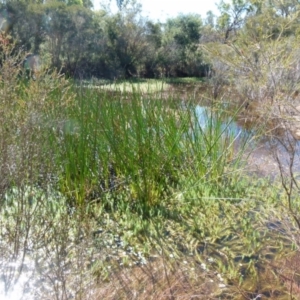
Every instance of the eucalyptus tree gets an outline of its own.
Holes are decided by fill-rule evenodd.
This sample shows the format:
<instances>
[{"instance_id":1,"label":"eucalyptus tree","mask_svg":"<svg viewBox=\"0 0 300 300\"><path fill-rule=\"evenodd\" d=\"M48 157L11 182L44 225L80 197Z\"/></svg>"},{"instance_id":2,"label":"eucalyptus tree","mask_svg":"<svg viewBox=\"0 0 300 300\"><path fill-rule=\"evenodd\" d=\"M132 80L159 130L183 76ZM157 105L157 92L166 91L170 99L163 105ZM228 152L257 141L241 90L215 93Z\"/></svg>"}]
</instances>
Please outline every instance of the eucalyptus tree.
<instances>
[{"instance_id":1,"label":"eucalyptus tree","mask_svg":"<svg viewBox=\"0 0 300 300\"><path fill-rule=\"evenodd\" d=\"M168 19L164 26L162 43L161 62L165 69L167 74L173 76L197 75L196 73L201 69L202 59L201 52L198 47L201 35L202 25L202 21L199 15L190 14L188 15L181 15L175 18Z\"/></svg>"},{"instance_id":2,"label":"eucalyptus tree","mask_svg":"<svg viewBox=\"0 0 300 300\"><path fill-rule=\"evenodd\" d=\"M141 16L141 6L134 2L131 2L118 13L107 18L105 31L107 35L107 59L110 63L110 67L114 76L123 76L127 77L138 76L143 66L143 64L148 45L146 38L146 19Z\"/></svg>"},{"instance_id":3,"label":"eucalyptus tree","mask_svg":"<svg viewBox=\"0 0 300 300\"><path fill-rule=\"evenodd\" d=\"M247 14L251 12L253 8L251 2L247 0L232 0L231 3L226 2L223 0L221 0L218 6L219 12L220 10L220 15L217 20L217 26L219 30L223 32L224 36L224 41L228 40L230 34L235 32L243 26Z\"/></svg>"},{"instance_id":4,"label":"eucalyptus tree","mask_svg":"<svg viewBox=\"0 0 300 300\"><path fill-rule=\"evenodd\" d=\"M217 29L217 17L212 11L208 11L203 21L203 26L201 30L201 34L200 43L217 42L223 42L224 40L223 36L223 32Z\"/></svg>"},{"instance_id":5,"label":"eucalyptus tree","mask_svg":"<svg viewBox=\"0 0 300 300\"><path fill-rule=\"evenodd\" d=\"M48 19L47 34L47 40L43 48L51 55L52 61L52 65L58 68L64 66L64 70L71 75L81 76L85 73L89 72L88 70L91 65L91 60L100 48L96 49L100 42L102 34L102 29L94 12L80 5L67 5L64 3L54 2L45 5L45 11Z\"/></svg>"},{"instance_id":6,"label":"eucalyptus tree","mask_svg":"<svg viewBox=\"0 0 300 300\"><path fill-rule=\"evenodd\" d=\"M7 25L5 29L6 34L10 35L14 40L17 48L20 47L27 51L32 51L37 53L39 49L40 44L44 41L45 37L45 16L42 5L38 3L29 2L23 1L8 1L5 3L0 5L0 10L2 17L2 23Z\"/></svg>"},{"instance_id":7,"label":"eucalyptus tree","mask_svg":"<svg viewBox=\"0 0 300 300\"><path fill-rule=\"evenodd\" d=\"M144 64L144 75L147 77L159 77L163 75L160 63L160 55L162 47L162 42L163 34L162 27L160 23L156 23L152 21L146 21L145 28L146 26L146 39L148 46L147 46Z\"/></svg>"}]
</instances>

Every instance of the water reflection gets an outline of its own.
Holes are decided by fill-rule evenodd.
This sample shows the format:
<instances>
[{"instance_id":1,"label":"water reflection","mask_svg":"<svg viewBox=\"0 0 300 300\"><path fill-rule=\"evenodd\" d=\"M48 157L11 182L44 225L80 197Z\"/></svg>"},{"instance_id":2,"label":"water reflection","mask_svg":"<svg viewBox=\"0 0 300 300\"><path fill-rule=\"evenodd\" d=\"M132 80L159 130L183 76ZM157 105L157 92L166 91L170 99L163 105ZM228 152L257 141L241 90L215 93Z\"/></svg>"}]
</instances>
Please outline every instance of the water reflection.
<instances>
[{"instance_id":1,"label":"water reflection","mask_svg":"<svg viewBox=\"0 0 300 300\"><path fill-rule=\"evenodd\" d=\"M207 107L198 105L195 105L195 113L198 125L200 127L204 130L210 125L214 126L218 126L218 123L221 122L220 127L221 125L221 132L227 136L229 136L240 143L244 143L247 139L250 145L250 141L255 134L254 130L244 128L237 123L232 116L230 116L224 112L215 113Z\"/></svg>"},{"instance_id":2,"label":"water reflection","mask_svg":"<svg viewBox=\"0 0 300 300\"><path fill-rule=\"evenodd\" d=\"M30 300L34 299L33 290L34 292L34 287L32 278L35 272L35 268L33 260L26 257L24 261L13 261L9 263L0 260L0 265L5 267L1 268L3 273L0 278L0 299L3 300Z\"/></svg>"},{"instance_id":3,"label":"water reflection","mask_svg":"<svg viewBox=\"0 0 300 300\"><path fill-rule=\"evenodd\" d=\"M276 135L268 136L261 134L261 128L255 128L254 124L251 128L246 128L236 122L232 116L222 112L214 112L209 108L204 106L196 105L194 109L197 121L197 126L203 130L207 128L211 125L217 124L221 119L221 130L223 135L232 137L235 143L235 148L245 147L245 156L247 159L247 166L249 173L253 172L260 176L274 178L280 174L279 162L283 172L288 173L291 167L294 172L300 172L300 141L294 139L291 135L286 132Z\"/></svg>"}]
</instances>

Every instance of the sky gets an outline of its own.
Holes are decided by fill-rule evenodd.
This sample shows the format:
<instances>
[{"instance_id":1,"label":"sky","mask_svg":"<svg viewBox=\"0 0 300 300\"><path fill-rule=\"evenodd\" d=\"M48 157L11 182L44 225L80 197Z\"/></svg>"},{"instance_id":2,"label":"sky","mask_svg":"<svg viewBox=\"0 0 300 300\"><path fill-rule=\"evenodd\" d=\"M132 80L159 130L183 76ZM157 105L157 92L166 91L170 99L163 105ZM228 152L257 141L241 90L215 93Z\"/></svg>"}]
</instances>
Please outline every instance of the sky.
<instances>
[{"instance_id":1,"label":"sky","mask_svg":"<svg viewBox=\"0 0 300 300\"><path fill-rule=\"evenodd\" d=\"M148 17L154 21L160 20L158 21L164 22L167 18L171 17L175 17L181 13L185 14L194 13L198 14L205 18L206 12L210 10L217 14L218 10L215 4L221 2L218 0L137 0L142 6L143 15ZM109 3L109 0L93 0L95 11L101 7L101 4L105 4ZM112 12L117 11L116 0L110 0Z\"/></svg>"}]
</instances>

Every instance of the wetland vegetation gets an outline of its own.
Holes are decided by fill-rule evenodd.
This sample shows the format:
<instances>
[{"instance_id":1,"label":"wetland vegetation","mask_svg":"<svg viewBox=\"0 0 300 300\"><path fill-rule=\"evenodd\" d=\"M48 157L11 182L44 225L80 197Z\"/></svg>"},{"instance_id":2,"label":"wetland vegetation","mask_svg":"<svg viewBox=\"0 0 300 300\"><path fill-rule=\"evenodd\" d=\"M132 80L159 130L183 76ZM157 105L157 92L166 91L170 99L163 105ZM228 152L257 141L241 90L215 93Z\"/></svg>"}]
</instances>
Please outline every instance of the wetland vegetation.
<instances>
[{"instance_id":1,"label":"wetland vegetation","mask_svg":"<svg viewBox=\"0 0 300 300\"><path fill-rule=\"evenodd\" d=\"M148 23L151 34L143 35L145 28L132 17L134 10L128 9L115 16L98 13L92 22L102 21L108 26L106 40L110 55L89 56L109 74L98 80L94 75L104 75L95 67L85 79L87 67L73 68L76 63L83 66L86 58L76 51L71 52L70 39L60 40L61 47L37 34L28 40L28 46L40 48L40 55L47 57L46 46L51 46L47 68L43 65L31 80L22 73L22 61L26 55L19 45L29 32L20 30L17 18L10 37L7 32L1 34L0 106L0 299L299 299L299 255L300 235L299 194L298 89L298 50L295 46L298 40L296 13L299 9L288 1L289 22L284 14L279 18L265 2L234 1L232 6L220 5L221 15L216 26L208 22L203 27L196 17L179 18L167 23L162 40L157 25ZM88 2L84 2L85 8L53 2L44 4L31 4L32 13L37 19L43 8L48 12L48 35L60 32L51 21L55 20L55 6L71 23L73 13L89 20ZM150 67L141 52L130 54L132 64L126 64L125 53L118 51L127 32L139 33L142 40L157 46L147 52L153 63ZM270 22L276 17L272 29L263 26L262 12ZM184 30L172 32L177 25L190 28L190 35L184 36ZM206 77L173 77L183 73L187 76L206 73ZM17 14L15 2L9 2L7 8ZM174 56L154 55L164 53L171 47ZM192 34L200 25L202 36ZM17 33L20 37L15 44L10 42ZM160 78L145 79L136 75L146 75ZM244 14L230 16L230 10ZM126 35L127 41L132 41L132 35ZM123 32L122 22L128 25Z\"/></svg>"}]
</instances>

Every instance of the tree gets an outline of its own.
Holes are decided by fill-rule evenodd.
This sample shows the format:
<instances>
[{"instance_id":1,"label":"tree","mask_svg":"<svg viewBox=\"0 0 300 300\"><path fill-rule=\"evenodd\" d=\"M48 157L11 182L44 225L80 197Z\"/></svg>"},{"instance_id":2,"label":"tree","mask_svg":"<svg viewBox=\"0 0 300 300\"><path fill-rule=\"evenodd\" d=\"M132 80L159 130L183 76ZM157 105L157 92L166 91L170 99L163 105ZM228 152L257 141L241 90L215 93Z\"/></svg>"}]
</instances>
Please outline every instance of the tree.
<instances>
[{"instance_id":1,"label":"tree","mask_svg":"<svg viewBox=\"0 0 300 300\"><path fill-rule=\"evenodd\" d=\"M145 53L144 66L144 70L143 75L147 77L157 77L161 76L161 72L159 60L159 55L162 45L162 39L163 35L162 28L160 23L155 23L151 21L146 21L145 26L145 31L147 44L147 48Z\"/></svg>"},{"instance_id":2,"label":"tree","mask_svg":"<svg viewBox=\"0 0 300 300\"><path fill-rule=\"evenodd\" d=\"M261 118L259 122L265 122L279 127L289 119L291 120L291 113L297 102L297 92L300 88L300 54L298 46L300 37L298 26L300 9L300 5L291 6L291 1L263 1L249 2L252 8L241 22L242 26L237 29L234 36L229 36L225 44L217 43L209 43L203 46L209 57L214 70L214 89L221 84L226 87L226 93L231 93L231 99L244 104L249 110L251 109L256 117Z\"/></svg>"},{"instance_id":3,"label":"tree","mask_svg":"<svg viewBox=\"0 0 300 300\"><path fill-rule=\"evenodd\" d=\"M161 62L166 71L167 75L176 76L199 75L201 71L202 57L198 47L201 35L202 23L201 16L191 14L189 15L181 15L175 18L168 19L164 27L164 33L162 43L161 58L160 56Z\"/></svg>"},{"instance_id":4,"label":"tree","mask_svg":"<svg viewBox=\"0 0 300 300\"><path fill-rule=\"evenodd\" d=\"M26 51L32 51L38 54L40 44L44 41L45 37L45 16L43 8L40 4L30 4L23 2L10 1L5 4L2 4L1 10L5 12L5 19L4 24L8 24L6 31L8 34L12 36L16 43L16 48L21 47Z\"/></svg>"},{"instance_id":5,"label":"tree","mask_svg":"<svg viewBox=\"0 0 300 300\"><path fill-rule=\"evenodd\" d=\"M232 0L232 3L230 4L222 0L218 6L221 14L217 21L217 27L224 32L224 41L228 40L230 33L234 32L240 28L241 28L244 22L245 18L248 13L252 11L252 6L250 2L246 0Z\"/></svg>"},{"instance_id":6,"label":"tree","mask_svg":"<svg viewBox=\"0 0 300 300\"><path fill-rule=\"evenodd\" d=\"M206 19L205 17L204 23L206 26L210 26L212 28L216 27L215 26L215 21L216 17L212 11L208 11L206 14Z\"/></svg>"},{"instance_id":7,"label":"tree","mask_svg":"<svg viewBox=\"0 0 300 300\"><path fill-rule=\"evenodd\" d=\"M52 61L52 65L59 69L62 67L65 72L73 76L87 76L94 72L97 67L95 64L95 58L97 51L101 51L100 42L103 32L99 19L100 13L96 14L92 11L79 5L75 5L69 6L63 3L53 2L45 6L45 11L48 19L47 26L47 40L43 47L43 49L47 48L47 50L51 55Z\"/></svg>"},{"instance_id":8,"label":"tree","mask_svg":"<svg viewBox=\"0 0 300 300\"><path fill-rule=\"evenodd\" d=\"M106 28L108 52L107 54L108 60L112 62L115 70L116 76L123 76L128 77L137 76L144 59L148 44L146 40L146 30L145 26L146 20L142 18L140 14L141 10L140 6L133 2L133 3L114 16L107 19Z\"/></svg>"}]
</instances>

